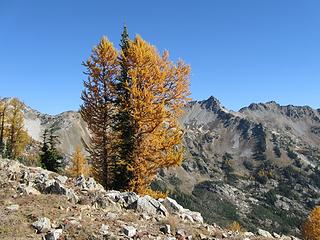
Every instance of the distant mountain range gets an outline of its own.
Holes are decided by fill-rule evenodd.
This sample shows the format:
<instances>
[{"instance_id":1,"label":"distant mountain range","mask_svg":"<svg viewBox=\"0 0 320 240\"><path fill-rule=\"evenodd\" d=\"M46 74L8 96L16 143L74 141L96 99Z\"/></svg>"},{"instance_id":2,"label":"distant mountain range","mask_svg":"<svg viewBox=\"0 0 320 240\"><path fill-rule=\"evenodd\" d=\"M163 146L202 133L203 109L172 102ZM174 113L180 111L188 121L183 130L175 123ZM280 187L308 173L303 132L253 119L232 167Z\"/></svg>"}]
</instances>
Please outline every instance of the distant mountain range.
<instances>
[{"instance_id":1,"label":"distant mountain range","mask_svg":"<svg viewBox=\"0 0 320 240\"><path fill-rule=\"evenodd\" d=\"M249 230L263 225L265 229L286 233L299 234L299 227L312 207L320 201L320 110L313 109L307 106L281 106L275 102L253 104L242 109L238 112L230 111L223 107L216 98L211 97L207 100L190 102L185 108L185 113L181 120L185 130L184 142L186 147L186 158L181 167L160 171L152 187L163 190L168 190L182 205L193 210L200 211L207 221L225 225L236 221ZM89 133L83 120L78 112L69 111L53 116L41 113L26 106L24 114L26 128L30 136L40 142L42 130L53 124L59 127L58 134L61 138L60 150L67 155L72 154L77 145L82 145L82 140L89 143Z\"/></svg>"}]
</instances>

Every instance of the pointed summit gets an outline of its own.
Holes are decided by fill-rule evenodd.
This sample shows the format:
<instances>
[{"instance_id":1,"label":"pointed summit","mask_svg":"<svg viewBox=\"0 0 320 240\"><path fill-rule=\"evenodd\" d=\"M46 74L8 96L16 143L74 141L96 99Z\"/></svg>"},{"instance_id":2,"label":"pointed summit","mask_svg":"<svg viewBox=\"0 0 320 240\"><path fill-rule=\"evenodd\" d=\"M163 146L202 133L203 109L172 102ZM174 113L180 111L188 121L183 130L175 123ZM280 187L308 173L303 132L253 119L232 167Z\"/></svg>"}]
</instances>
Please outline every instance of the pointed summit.
<instances>
[{"instance_id":1,"label":"pointed summit","mask_svg":"<svg viewBox=\"0 0 320 240\"><path fill-rule=\"evenodd\" d=\"M214 96L210 96L208 99L200 102L202 106L204 106L206 109L211 110L215 112L219 110L221 110L222 107L220 101L216 98Z\"/></svg>"}]
</instances>

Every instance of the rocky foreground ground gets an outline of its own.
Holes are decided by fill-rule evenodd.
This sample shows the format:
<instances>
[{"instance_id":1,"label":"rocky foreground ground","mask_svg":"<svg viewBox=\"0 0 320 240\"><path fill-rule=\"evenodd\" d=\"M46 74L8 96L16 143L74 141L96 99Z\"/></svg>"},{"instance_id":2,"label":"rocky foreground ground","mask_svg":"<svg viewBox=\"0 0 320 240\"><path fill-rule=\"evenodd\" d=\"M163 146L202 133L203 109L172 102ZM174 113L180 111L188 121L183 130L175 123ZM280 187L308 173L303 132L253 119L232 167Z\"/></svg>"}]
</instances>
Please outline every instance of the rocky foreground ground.
<instances>
[{"instance_id":1,"label":"rocky foreground ground","mask_svg":"<svg viewBox=\"0 0 320 240\"><path fill-rule=\"evenodd\" d=\"M106 191L91 178L87 179L81 177L73 179L39 168L25 166L15 161L0 158L0 239L44 239L48 240L87 239L93 240L104 239L165 239L169 240L180 239L241 239L245 240L256 239L298 239L294 237L282 236L275 233L270 233L261 229L257 229L257 234L249 232L232 232L221 228L215 224L211 225L204 223L201 214L184 208L171 198L155 200L149 196L140 196L131 192Z\"/></svg>"}]
</instances>

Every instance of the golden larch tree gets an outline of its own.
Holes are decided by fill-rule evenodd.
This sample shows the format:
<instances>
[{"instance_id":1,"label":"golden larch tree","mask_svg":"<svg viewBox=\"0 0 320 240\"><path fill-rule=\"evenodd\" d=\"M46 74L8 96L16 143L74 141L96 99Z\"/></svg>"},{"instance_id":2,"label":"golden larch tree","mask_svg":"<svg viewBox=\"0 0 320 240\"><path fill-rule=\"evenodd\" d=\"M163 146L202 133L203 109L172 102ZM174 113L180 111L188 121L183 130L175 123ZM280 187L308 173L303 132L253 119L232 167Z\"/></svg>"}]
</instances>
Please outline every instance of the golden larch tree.
<instances>
[{"instance_id":1,"label":"golden larch tree","mask_svg":"<svg viewBox=\"0 0 320 240\"><path fill-rule=\"evenodd\" d=\"M3 156L5 147L5 141L4 137L5 129L5 124L7 116L7 110L8 104L6 100L4 99L5 100L0 100L0 156Z\"/></svg>"},{"instance_id":2,"label":"golden larch tree","mask_svg":"<svg viewBox=\"0 0 320 240\"><path fill-rule=\"evenodd\" d=\"M90 168L83 153L82 152L80 146L77 146L75 151L72 157L72 166L68 169L67 173L72 177L77 177L83 175L84 177L88 177L90 173Z\"/></svg>"},{"instance_id":3,"label":"golden larch tree","mask_svg":"<svg viewBox=\"0 0 320 240\"><path fill-rule=\"evenodd\" d=\"M145 41L139 35L130 44L125 57L128 65L128 76L131 82L127 87L130 97L127 106L133 120L134 132L132 162L128 163L128 168L132 173L132 178L128 189L142 194L154 194L149 188L150 183L154 180L157 172L160 168L165 168L179 165L183 159L184 150L182 144L183 131L177 120L182 114L182 107L188 102L189 88L189 76L190 70L189 66L180 61L176 64L170 61L168 52L164 52L162 56L157 52L156 48Z\"/></svg>"},{"instance_id":4,"label":"golden larch tree","mask_svg":"<svg viewBox=\"0 0 320 240\"><path fill-rule=\"evenodd\" d=\"M302 233L303 231L303 236L305 240L320 240L320 206L316 206L311 212L303 226Z\"/></svg>"},{"instance_id":5,"label":"golden larch tree","mask_svg":"<svg viewBox=\"0 0 320 240\"><path fill-rule=\"evenodd\" d=\"M116 139L112 135L112 126L114 122L114 117L116 110L114 103L114 83L118 75L119 70L118 61L118 54L112 43L107 38L103 37L97 46L93 48L91 56L83 65L86 67L87 71L85 72L88 77L86 81L84 81L84 90L81 97L83 101L80 112L82 117L87 124L91 134L91 143L87 150L89 152L92 165L92 175L106 188L110 188L112 183L114 162L115 153L112 151L113 141Z\"/></svg>"},{"instance_id":6,"label":"golden larch tree","mask_svg":"<svg viewBox=\"0 0 320 240\"><path fill-rule=\"evenodd\" d=\"M13 98L9 103L8 109L7 126L5 129L7 138L6 143L6 157L13 159L15 159L21 155L24 151L30 139L27 133L24 129L24 122L23 111L25 106L22 102L15 98Z\"/></svg>"}]
</instances>

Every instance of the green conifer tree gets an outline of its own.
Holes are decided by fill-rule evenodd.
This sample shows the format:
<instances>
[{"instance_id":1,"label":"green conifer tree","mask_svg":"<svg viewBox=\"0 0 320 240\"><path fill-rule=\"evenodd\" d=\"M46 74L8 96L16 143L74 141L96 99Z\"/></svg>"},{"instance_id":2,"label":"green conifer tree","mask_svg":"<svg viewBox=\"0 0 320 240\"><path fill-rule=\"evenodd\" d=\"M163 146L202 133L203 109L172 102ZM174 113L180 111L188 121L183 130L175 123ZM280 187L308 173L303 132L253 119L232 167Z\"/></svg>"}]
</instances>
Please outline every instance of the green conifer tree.
<instances>
[{"instance_id":1,"label":"green conifer tree","mask_svg":"<svg viewBox=\"0 0 320 240\"><path fill-rule=\"evenodd\" d=\"M63 157L62 156L57 149L56 146L59 142L58 137L55 133L56 129L53 127L49 128L51 129L45 129L44 133L43 134L43 138L42 153L40 154L40 158L42 166L46 169L50 171L58 172L60 167L62 166L62 161Z\"/></svg>"},{"instance_id":2,"label":"green conifer tree","mask_svg":"<svg viewBox=\"0 0 320 240\"><path fill-rule=\"evenodd\" d=\"M128 188L129 182L132 177L130 171L128 171L128 165L130 164L132 156L134 142L133 141L134 130L133 123L130 110L130 94L126 86L131 86L130 82L131 80L128 76L127 52L129 48L130 41L128 31L125 25L121 37L121 52L119 58L120 71L120 75L117 82L117 88L116 86L117 96L116 103L118 107L118 111L116 119L115 131L119 133L119 138L118 143L116 146L118 154L117 162L115 171L115 175L114 188L117 189L123 190Z\"/></svg>"}]
</instances>

